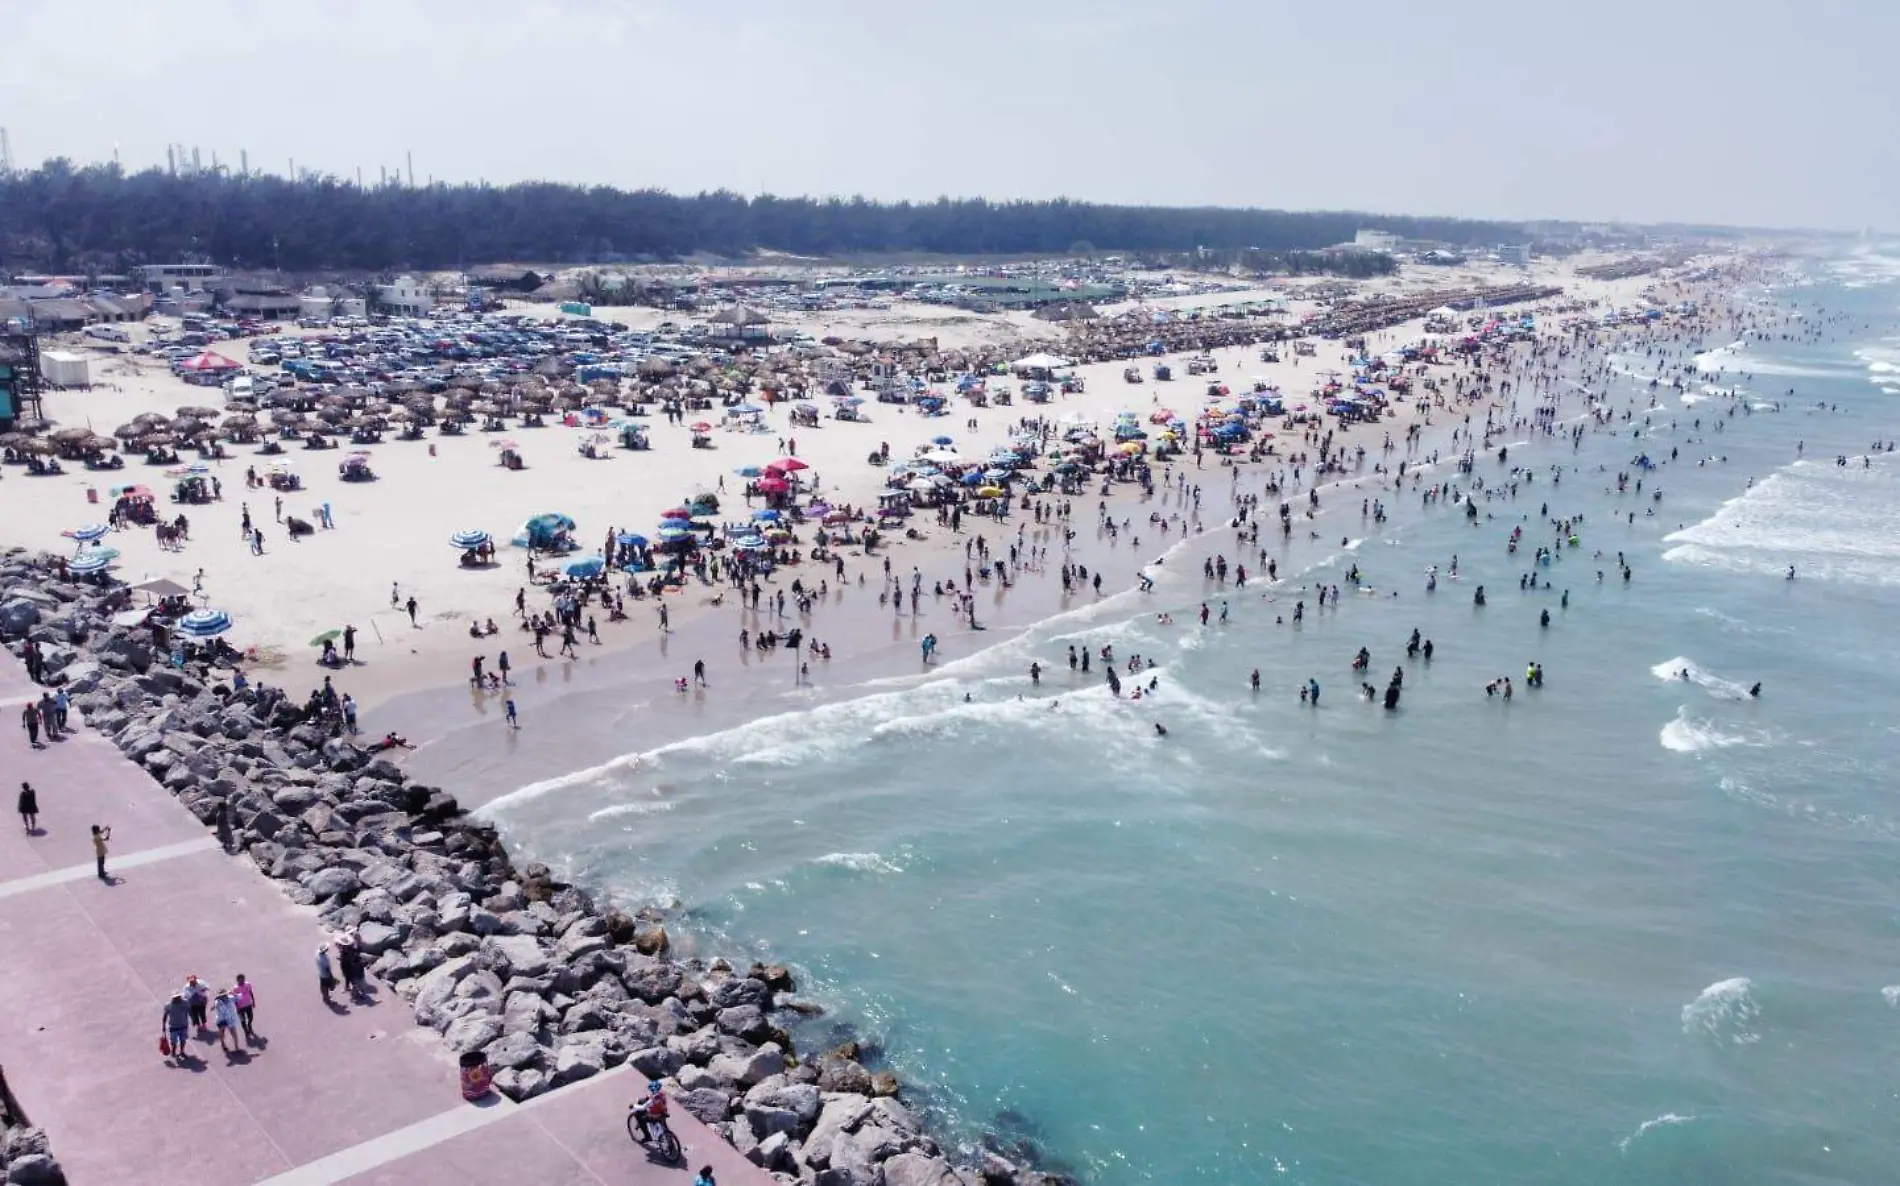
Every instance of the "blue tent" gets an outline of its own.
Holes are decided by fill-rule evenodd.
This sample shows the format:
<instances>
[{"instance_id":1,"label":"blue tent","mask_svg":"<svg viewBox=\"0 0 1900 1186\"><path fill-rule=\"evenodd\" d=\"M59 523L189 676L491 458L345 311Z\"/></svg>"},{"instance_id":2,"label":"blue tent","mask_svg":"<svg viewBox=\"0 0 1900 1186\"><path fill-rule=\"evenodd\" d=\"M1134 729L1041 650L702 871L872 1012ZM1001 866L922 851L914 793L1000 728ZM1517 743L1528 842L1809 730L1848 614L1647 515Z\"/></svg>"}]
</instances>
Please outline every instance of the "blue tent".
<instances>
[{"instance_id":1,"label":"blue tent","mask_svg":"<svg viewBox=\"0 0 1900 1186\"><path fill-rule=\"evenodd\" d=\"M770 508L762 508L752 512L751 518L756 521L772 522L780 519L780 512Z\"/></svg>"},{"instance_id":2,"label":"blue tent","mask_svg":"<svg viewBox=\"0 0 1900 1186\"><path fill-rule=\"evenodd\" d=\"M596 556L573 561L565 566L565 573L570 576L579 577L590 577L598 575L604 568L604 562L601 558Z\"/></svg>"}]
</instances>

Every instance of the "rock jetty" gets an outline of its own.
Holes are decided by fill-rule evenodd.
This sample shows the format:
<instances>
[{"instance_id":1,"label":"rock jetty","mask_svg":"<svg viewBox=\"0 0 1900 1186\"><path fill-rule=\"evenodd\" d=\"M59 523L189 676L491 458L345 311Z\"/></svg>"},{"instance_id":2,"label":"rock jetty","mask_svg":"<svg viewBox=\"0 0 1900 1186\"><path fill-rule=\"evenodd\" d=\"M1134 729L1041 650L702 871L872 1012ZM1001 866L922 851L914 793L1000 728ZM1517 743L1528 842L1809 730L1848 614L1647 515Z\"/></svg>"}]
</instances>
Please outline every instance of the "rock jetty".
<instances>
[{"instance_id":1,"label":"rock jetty","mask_svg":"<svg viewBox=\"0 0 1900 1186\"><path fill-rule=\"evenodd\" d=\"M793 977L781 966L676 959L660 911L608 909L537 862L516 866L491 826L466 814L447 791L410 782L398 765L311 719L302 702L263 685L235 688L198 663L175 668L151 625L114 625L133 598L123 585L61 581L58 559L14 550L0 558L0 634L17 654L36 645L45 683L65 688L79 714L211 828L223 818L233 846L332 929L352 931L375 976L411 1005L418 1024L437 1031L452 1054L481 1051L495 1070L494 1088L520 1102L629 1063L642 1075L672 1081L674 1101L780 1180L828 1186L1056 1186L1064 1181L983 1148L946 1151L905 1103L895 1077L862 1064L855 1044L800 1058L788 1033Z\"/></svg>"}]
</instances>

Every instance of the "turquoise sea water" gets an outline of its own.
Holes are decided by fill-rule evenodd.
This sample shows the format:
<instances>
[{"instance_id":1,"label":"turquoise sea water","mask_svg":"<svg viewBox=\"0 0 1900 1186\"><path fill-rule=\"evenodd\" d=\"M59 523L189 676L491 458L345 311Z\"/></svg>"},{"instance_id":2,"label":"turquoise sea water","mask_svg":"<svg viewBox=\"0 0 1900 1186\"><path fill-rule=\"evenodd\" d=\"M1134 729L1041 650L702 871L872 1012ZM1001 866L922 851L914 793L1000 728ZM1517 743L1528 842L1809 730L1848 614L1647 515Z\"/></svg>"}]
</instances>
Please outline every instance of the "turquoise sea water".
<instances>
[{"instance_id":1,"label":"turquoise sea water","mask_svg":"<svg viewBox=\"0 0 1900 1186\"><path fill-rule=\"evenodd\" d=\"M1858 326L1819 343L1756 342L1707 356L1755 415L1661 390L1647 429L1512 449L1539 477L1479 522L1396 495L1386 525L1336 520L1355 546L1274 548L1284 574L1342 585L1352 563L1382 592L1289 622L1296 591L1228 593L1230 624L1195 627L1203 550L1236 551L1223 533L1173 557L1154 595L1123 594L925 675L876 680L814 710L796 709L505 799L493 811L515 846L628 899L676 894L709 946L787 961L829 1013L799 1035L808 1048L848 1028L875 1039L922 1101L967 1135L999 1131L1089 1181L1245 1183L1866 1183L1890 1181L1900 1153L1892 1075L1900 1047L1895 875L1900 809L1884 776L1899 761L1900 453L1858 466L1868 442L1898 436L1900 360L1900 288L1867 261L1755 300L1851 314ZM1158 659L1159 697L1134 705L1066 669L1069 643ZM1546 543L1551 516L1584 515L1580 544L1543 571L1553 589L1518 590L1531 558L1504 548L1511 525ZM1396 714L1356 699L1349 660L1368 646L1375 684L1404 663L1405 699ZM1614 494L1609 474L1674 447L1680 459L1646 474L1643 494ZM1461 576L1426 594L1425 571L1456 555ZM1413 628L1436 643L1429 666L1403 657ZM1508 704L1482 689L1504 674L1517 685ZM1324 686L1317 710L1296 696L1309 676ZM1489 456L1476 469L1495 489L1507 472ZM1523 687L1530 660L1545 666L1545 687ZM1035 690L1025 674L1032 657L1052 670ZM1615 399L1649 398L1627 379Z\"/></svg>"}]
</instances>

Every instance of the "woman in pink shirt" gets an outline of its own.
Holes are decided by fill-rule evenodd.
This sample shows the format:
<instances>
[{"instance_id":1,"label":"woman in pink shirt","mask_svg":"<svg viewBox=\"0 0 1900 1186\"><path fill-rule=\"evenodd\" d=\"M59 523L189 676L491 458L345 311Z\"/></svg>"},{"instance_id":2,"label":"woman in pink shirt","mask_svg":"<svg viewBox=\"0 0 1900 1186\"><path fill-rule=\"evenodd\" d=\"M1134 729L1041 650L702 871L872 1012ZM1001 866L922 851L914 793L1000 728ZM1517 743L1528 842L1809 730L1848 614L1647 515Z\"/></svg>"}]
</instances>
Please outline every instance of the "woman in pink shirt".
<instances>
[{"instance_id":1,"label":"woman in pink shirt","mask_svg":"<svg viewBox=\"0 0 1900 1186\"><path fill-rule=\"evenodd\" d=\"M244 1037L247 1043L254 1039L253 1024L253 1014L255 1006L254 988L247 980L245 974L236 974L236 984L228 991L235 1004Z\"/></svg>"}]
</instances>

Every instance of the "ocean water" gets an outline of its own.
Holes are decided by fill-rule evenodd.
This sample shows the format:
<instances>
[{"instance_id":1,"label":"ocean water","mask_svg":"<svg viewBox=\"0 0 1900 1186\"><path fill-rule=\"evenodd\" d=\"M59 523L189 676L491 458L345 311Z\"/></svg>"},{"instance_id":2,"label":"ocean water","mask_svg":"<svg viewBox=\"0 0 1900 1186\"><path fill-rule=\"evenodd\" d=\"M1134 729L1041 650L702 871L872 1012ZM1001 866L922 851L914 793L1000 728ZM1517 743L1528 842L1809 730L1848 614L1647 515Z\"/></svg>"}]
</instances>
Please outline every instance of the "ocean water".
<instances>
[{"instance_id":1,"label":"ocean water","mask_svg":"<svg viewBox=\"0 0 1900 1186\"><path fill-rule=\"evenodd\" d=\"M1512 449L1537 477L1478 521L1398 495L1386 525L1335 517L1327 541L1272 547L1290 581L1269 593L1204 588L1199 555L1237 549L1221 532L1171 555L1156 593L1123 594L922 674L896 674L600 766L554 771L489 808L515 846L627 901L677 897L688 942L788 962L825 1014L797 1032L807 1050L849 1033L876 1044L925 1107L964 1138L1024 1149L1091 1182L1300 1183L1869 1183L1891 1181L1900 1150L1892 1072L1900 1053L1900 954L1895 953L1900 804L1882 774L1899 764L1900 453L1859 466L1869 441L1899 436L1900 269L1866 261L1754 299L1853 317L1822 342L1702 343L1708 390L1656 391L1657 408L1611 434ZM1159 692L1133 703L1066 669L1070 643L1156 659ZM1579 538L1521 591L1530 553L1506 554L1509 529L1548 543L1548 515L1584 517ZM1405 697L1395 713L1358 699L1350 659L1367 646L1375 684L1402 663ZM1321 612L1297 585L1339 583L1355 563L1372 589ZM1615 493L1612 474L1674 449L1638 492ZM1412 629L1436 644L1429 665L1403 656ZM1231 620L1202 629L1193 618L1204 598ZM1614 398L1647 402L1642 381L1618 378ZM1510 702L1483 691L1502 675L1516 684ZM1506 471L1490 456L1477 469L1496 489ZM1296 694L1309 677L1323 685L1316 709ZM1653 375L1654 360L1631 356L1620 370ZM1530 661L1544 665L1544 687L1523 686ZM1426 593L1427 568L1460 570Z\"/></svg>"}]
</instances>

